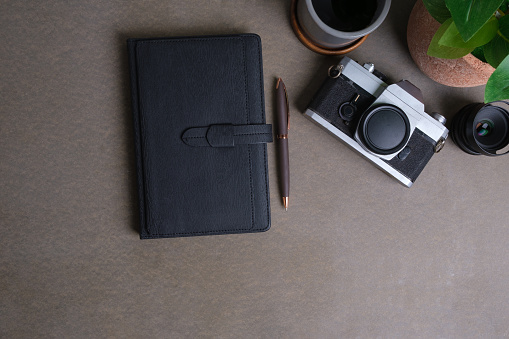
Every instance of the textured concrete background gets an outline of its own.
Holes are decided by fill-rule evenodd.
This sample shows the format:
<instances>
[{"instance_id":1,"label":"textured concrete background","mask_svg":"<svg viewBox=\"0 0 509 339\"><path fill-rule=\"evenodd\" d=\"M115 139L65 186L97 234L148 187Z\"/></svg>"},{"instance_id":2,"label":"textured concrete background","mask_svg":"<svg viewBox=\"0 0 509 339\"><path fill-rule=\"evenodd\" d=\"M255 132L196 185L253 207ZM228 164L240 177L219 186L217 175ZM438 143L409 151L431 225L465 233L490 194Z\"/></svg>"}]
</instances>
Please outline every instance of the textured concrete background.
<instances>
[{"instance_id":1,"label":"textured concrete background","mask_svg":"<svg viewBox=\"0 0 509 339\"><path fill-rule=\"evenodd\" d=\"M293 337L331 338L340 337L509 337L509 214L507 210L509 158L472 157L464 153L449 140L444 150L434 157L411 189L404 188L300 114L325 76L327 68L339 59L312 53L297 40L290 27L289 1L131 1L3 1L0 5L0 231L0 337L168 337ZM134 157L126 44L126 38L252 32L262 36L267 120L274 122L275 80L280 75L287 86L291 106L290 155L292 182L290 208L286 214L280 202L275 164L275 144L269 145L272 227L267 233L139 241L138 236ZM394 0L387 21L349 56L361 62L371 61L393 80L408 79L423 90L427 112L438 111L450 119L466 103L483 100L483 87L461 89L444 87L423 76L413 62L406 47L406 24L414 1Z\"/></svg>"}]
</instances>

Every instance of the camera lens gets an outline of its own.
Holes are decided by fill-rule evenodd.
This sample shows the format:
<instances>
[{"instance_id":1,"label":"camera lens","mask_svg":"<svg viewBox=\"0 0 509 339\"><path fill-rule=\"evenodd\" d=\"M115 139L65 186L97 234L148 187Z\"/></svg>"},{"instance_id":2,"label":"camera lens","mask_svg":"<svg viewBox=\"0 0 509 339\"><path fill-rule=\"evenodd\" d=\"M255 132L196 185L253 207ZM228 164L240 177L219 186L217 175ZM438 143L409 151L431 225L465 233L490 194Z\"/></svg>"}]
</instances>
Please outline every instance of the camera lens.
<instances>
[{"instance_id":1,"label":"camera lens","mask_svg":"<svg viewBox=\"0 0 509 339\"><path fill-rule=\"evenodd\" d=\"M364 145L371 151L378 154L385 155L393 153L402 148L408 142L410 131L410 123L405 113L397 107L392 105L380 105L369 110L363 115L359 123L358 129L358 133Z\"/></svg>"},{"instance_id":2,"label":"camera lens","mask_svg":"<svg viewBox=\"0 0 509 339\"><path fill-rule=\"evenodd\" d=\"M475 155L481 154L491 156L505 154L508 150L504 149L509 145L509 104L505 102L501 101L487 104L478 103L474 104L470 104L462 108L454 118L451 127L451 135L456 145L461 148L464 152Z\"/></svg>"}]
</instances>

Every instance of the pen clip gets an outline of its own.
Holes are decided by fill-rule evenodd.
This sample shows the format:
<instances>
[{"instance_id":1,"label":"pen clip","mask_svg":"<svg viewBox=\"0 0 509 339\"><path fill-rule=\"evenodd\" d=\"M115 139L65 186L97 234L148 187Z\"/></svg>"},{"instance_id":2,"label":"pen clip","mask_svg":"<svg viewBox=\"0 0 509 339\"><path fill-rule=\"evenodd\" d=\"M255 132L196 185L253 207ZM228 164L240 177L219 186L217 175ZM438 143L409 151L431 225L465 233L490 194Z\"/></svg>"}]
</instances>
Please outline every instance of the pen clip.
<instances>
[{"instance_id":1,"label":"pen clip","mask_svg":"<svg viewBox=\"0 0 509 339\"><path fill-rule=\"evenodd\" d=\"M283 89L285 96L286 106L287 124L287 130L291 129L290 128L289 123L289 115L290 117L289 108L288 97L286 89L286 87L283 82L281 78L278 78L277 85L276 84L276 89L278 88L280 83L282 83Z\"/></svg>"},{"instance_id":2,"label":"pen clip","mask_svg":"<svg viewBox=\"0 0 509 339\"><path fill-rule=\"evenodd\" d=\"M283 87L285 94L286 103L287 117L287 130L291 129L290 128L290 120L289 122L290 115L289 108L288 97L285 85L283 83Z\"/></svg>"}]
</instances>

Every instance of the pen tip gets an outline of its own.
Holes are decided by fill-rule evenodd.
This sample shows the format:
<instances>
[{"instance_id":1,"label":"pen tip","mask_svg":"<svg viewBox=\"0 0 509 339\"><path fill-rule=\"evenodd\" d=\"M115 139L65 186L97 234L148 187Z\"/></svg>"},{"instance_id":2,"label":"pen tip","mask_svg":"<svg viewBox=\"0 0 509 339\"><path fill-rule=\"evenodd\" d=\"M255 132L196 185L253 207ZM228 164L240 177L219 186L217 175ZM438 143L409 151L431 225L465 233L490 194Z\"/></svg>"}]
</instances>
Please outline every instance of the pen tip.
<instances>
[{"instance_id":1,"label":"pen tip","mask_svg":"<svg viewBox=\"0 0 509 339\"><path fill-rule=\"evenodd\" d=\"M288 205L288 202L289 198L287 197L283 197L283 205L286 211L287 211L289 203Z\"/></svg>"}]
</instances>

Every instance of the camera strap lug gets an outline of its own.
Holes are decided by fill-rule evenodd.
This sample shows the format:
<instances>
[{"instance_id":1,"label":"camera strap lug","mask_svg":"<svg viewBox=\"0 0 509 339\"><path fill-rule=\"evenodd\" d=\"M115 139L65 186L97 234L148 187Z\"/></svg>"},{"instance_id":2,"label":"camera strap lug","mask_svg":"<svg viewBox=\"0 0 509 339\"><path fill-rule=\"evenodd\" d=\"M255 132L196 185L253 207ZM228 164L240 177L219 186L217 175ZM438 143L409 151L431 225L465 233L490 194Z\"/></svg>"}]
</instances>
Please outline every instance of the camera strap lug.
<instances>
[{"instance_id":1,"label":"camera strap lug","mask_svg":"<svg viewBox=\"0 0 509 339\"><path fill-rule=\"evenodd\" d=\"M441 151L445 145L445 143L446 139L442 138L440 138L434 148L434 152L437 153Z\"/></svg>"},{"instance_id":2,"label":"camera strap lug","mask_svg":"<svg viewBox=\"0 0 509 339\"><path fill-rule=\"evenodd\" d=\"M330 67L329 66L328 73L329 77L333 78L337 78L342 74L344 67L344 65L340 64L338 65L334 65Z\"/></svg>"}]
</instances>

